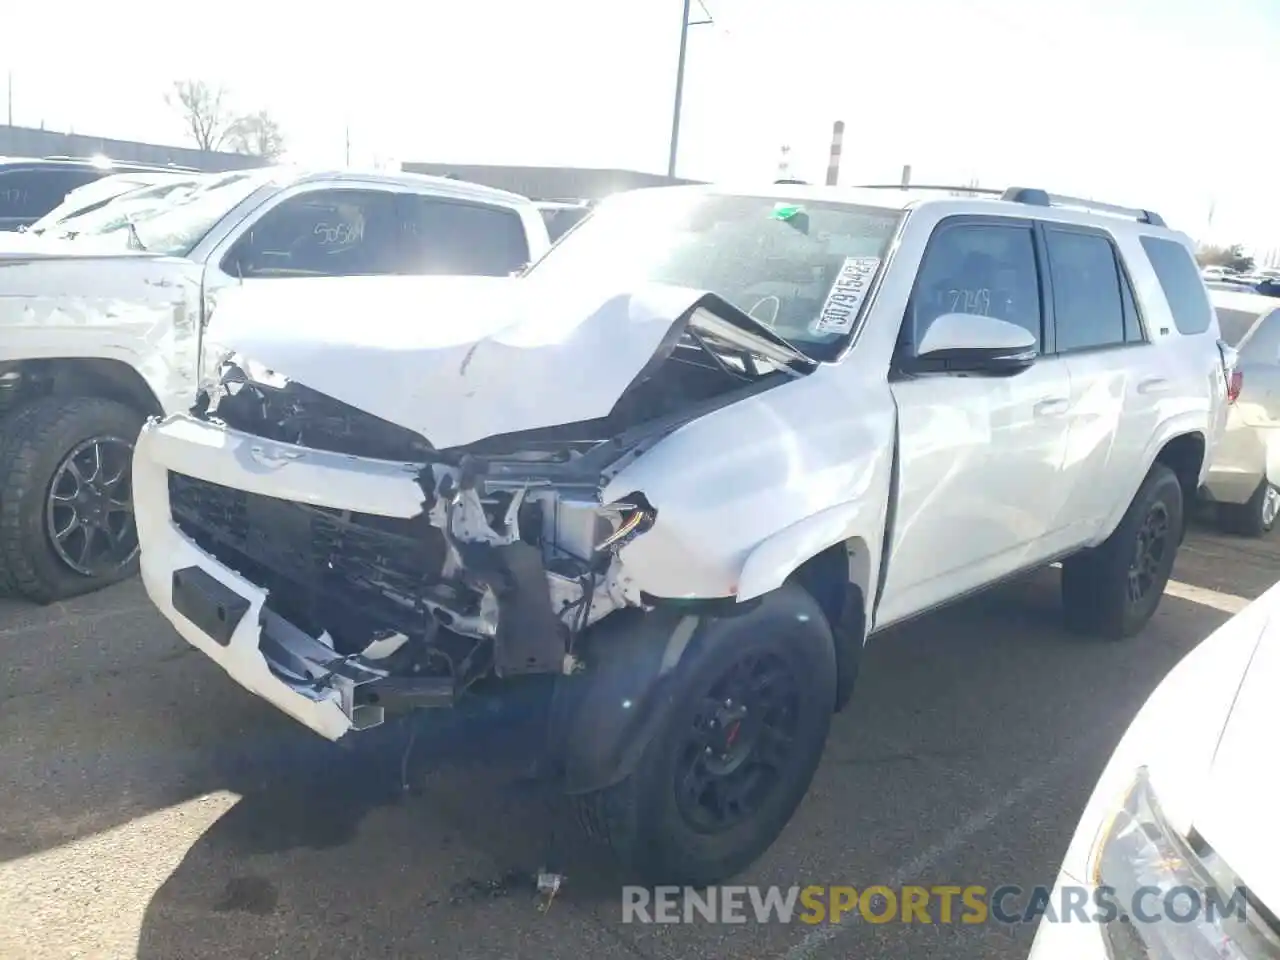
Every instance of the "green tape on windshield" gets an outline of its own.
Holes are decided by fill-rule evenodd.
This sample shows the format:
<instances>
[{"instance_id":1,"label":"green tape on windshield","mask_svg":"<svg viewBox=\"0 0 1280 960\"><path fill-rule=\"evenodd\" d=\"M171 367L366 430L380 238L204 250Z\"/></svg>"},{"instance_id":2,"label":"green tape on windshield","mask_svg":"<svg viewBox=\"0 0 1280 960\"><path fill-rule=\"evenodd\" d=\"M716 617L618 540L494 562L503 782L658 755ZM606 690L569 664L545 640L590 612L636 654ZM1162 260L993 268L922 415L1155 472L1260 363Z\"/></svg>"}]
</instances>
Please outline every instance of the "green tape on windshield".
<instances>
[{"instance_id":1,"label":"green tape on windshield","mask_svg":"<svg viewBox=\"0 0 1280 960\"><path fill-rule=\"evenodd\" d=\"M802 205L779 203L775 207L771 214L771 218L777 220L790 220L804 211Z\"/></svg>"}]
</instances>

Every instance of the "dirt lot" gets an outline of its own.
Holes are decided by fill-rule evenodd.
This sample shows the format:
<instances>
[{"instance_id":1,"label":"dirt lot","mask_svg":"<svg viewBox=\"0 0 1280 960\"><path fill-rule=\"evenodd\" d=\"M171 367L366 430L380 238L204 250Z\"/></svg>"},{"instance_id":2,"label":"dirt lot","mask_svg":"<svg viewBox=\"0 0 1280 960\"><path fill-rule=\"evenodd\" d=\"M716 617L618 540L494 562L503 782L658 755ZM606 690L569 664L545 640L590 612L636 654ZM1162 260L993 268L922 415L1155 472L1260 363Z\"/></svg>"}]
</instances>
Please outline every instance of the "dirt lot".
<instances>
[{"instance_id":1,"label":"dirt lot","mask_svg":"<svg viewBox=\"0 0 1280 960\"><path fill-rule=\"evenodd\" d=\"M399 787L403 730L384 728L350 751L319 741L235 687L164 625L135 583L51 609L0 603L0 704L0 956L7 960L369 957L502 958L528 957L875 958L1022 960L1034 929L985 926L622 925L618 879L566 832L567 885L548 912L539 912L527 878L542 858L547 823L564 819L520 777L537 725L524 707L440 717L420 739L407 796ZM1055 570L877 638L872 644L854 707L838 718L816 784L777 846L739 882L767 884L1050 883L1092 782L1142 700L1174 662L1243 604L1280 578L1280 539L1261 544L1196 532L1180 558L1172 589L1145 634L1124 646L1084 642L1058 628Z\"/></svg>"}]
</instances>

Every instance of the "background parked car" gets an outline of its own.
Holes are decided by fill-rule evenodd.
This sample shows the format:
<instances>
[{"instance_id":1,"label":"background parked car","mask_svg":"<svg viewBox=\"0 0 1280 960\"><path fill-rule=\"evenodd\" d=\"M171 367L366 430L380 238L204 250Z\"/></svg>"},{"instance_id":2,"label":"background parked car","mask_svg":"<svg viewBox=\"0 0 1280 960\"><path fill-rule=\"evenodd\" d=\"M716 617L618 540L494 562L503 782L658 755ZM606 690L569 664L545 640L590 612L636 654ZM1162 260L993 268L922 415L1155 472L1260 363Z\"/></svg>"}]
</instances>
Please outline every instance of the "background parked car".
<instances>
[{"instance_id":1,"label":"background parked car","mask_svg":"<svg viewBox=\"0 0 1280 960\"><path fill-rule=\"evenodd\" d=\"M1223 266L1213 265L1202 267L1201 272L1202 279L1206 281L1221 281L1229 279L1237 275L1237 271L1231 269Z\"/></svg>"},{"instance_id":2,"label":"background parked car","mask_svg":"<svg viewBox=\"0 0 1280 960\"><path fill-rule=\"evenodd\" d=\"M1217 313L1223 340L1239 353L1232 388L1239 395L1229 410L1227 426L1212 463L1202 494L1217 506L1218 519L1226 529L1248 536L1260 536L1272 530L1280 513L1280 413L1280 300L1251 292L1211 289L1210 296Z\"/></svg>"},{"instance_id":3,"label":"background parked car","mask_svg":"<svg viewBox=\"0 0 1280 960\"><path fill-rule=\"evenodd\" d=\"M196 172L191 168L175 166L113 161L104 159L46 158L0 158L0 230L14 230L30 226L63 202L71 191L112 174L146 172Z\"/></svg>"},{"instance_id":4,"label":"background parked car","mask_svg":"<svg viewBox=\"0 0 1280 960\"><path fill-rule=\"evenodd\" d=\"M49 232L58 225L102 207L118 197L151 187L164 186L173 187L183 183L190 184L197 182L192 173L171 171L138 171L110 175L76 188L68 193L61 203L24 230L37 235Z\"/></svg>"},{"instance_id":5,"label":"background parked car","mask_svg":"<svg viewBox=\"0 0 1280 960\"><path fill-rule=\"evenodd\" d=\"M273 285L294 277L448 274L506 277L542 255L550 244L543 218L531 199L474 184L407 173L314 172L284 166L201 176L184 190L159 185L119 197L77 218L57 236L8 233L0 242L0 444L0 591L48 602L97 589L132 575L138 565L130 473L133 443L146 416L189 410L195 400L203 329L224 291L236 286ZM449 318L423 316L409 308L405 323L447 322ZM307 315L290 316L303 326ZM370 315L383 307L370 302Z\"/></svg>"}]
</instances>

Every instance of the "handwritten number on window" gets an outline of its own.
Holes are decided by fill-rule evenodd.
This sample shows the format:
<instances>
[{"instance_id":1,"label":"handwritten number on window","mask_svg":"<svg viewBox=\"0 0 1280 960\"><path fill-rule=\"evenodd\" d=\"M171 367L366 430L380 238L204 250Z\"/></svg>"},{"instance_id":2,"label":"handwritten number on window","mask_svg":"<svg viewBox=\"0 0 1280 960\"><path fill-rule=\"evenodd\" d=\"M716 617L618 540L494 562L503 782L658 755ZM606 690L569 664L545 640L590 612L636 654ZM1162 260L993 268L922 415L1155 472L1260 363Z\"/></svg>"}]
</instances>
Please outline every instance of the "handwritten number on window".
<instances>
[{"instance_id":1,"label":"handwritten number on window","mask_svg":"<svg viewBox=\"0 0 1280 960\"><path fill-rule=\"evenodd\" d=\"M315 225L314 233L319 239L320 245L348 245L360 242L363 238L363 224L356 224L340 223L332 225L321 221Z\"/></svg>"},{"instance_id":2,"label":"handwritten number on window","mask_svg":"<svg viewBox=\"0 0 1280 960\"><path fill-rule=\"evenodd\" d=\"M946 294L949 305L949 312L984 315L990 315L991 301L991 292L987 287L978 289L950 289Z\"/></svg>"}]
</instances>

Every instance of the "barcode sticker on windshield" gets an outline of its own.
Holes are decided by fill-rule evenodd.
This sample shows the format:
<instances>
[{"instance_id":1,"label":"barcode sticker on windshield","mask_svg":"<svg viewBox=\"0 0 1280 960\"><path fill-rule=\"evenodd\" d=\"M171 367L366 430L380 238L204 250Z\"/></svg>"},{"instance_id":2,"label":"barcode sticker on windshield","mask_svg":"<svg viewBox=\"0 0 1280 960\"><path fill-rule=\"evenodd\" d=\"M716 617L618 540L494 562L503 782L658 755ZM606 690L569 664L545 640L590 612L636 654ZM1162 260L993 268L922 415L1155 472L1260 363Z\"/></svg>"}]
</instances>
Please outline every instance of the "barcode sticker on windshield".
<instances>
[{"instance_id":1,"label":"barcode sticker on windshield","mask_svg":"<svg viewBox=\"0 0 1280 960\"><path fill-rule=\"evenodd\" d=\"M880 262L879 257L846 257L843 264L820 312L811 325L811 332L817 334L848 333L851 329Z\"/></svg>"}]
</instances>

